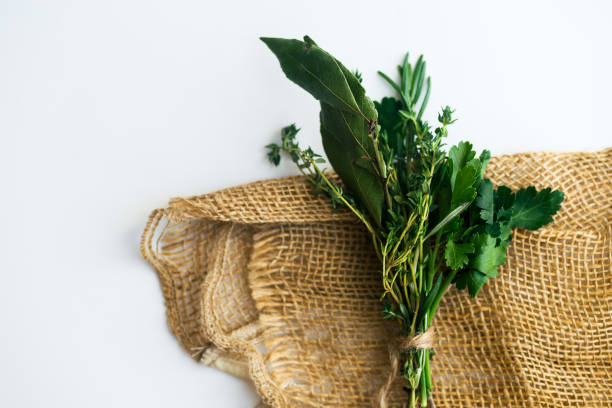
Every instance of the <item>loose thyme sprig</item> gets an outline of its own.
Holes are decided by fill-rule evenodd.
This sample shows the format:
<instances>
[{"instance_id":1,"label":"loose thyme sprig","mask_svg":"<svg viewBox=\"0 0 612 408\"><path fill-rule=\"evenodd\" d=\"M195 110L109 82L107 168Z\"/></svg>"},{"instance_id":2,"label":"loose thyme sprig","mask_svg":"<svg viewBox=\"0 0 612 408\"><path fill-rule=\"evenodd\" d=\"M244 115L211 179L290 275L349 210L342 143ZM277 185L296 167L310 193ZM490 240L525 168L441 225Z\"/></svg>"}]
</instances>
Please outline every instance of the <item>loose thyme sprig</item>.
<instances>
[{"instance_id":1,"label":"loose thyme sprig","mask_svg":"<svg viewBox=\"0 0 612 408\"><path fill-rule=\"evenodd\" d=\"M375 230L368 220L367 216L349 193L343 191L342 187L338 185L329 179L323 170L318 167L317 163L322 164L326 163L322 156L316 153L309 147L304 150L300 148L299 144L296 140L296 136L299 131L294 123L282 129L281 134L281 145L272 143L265 146L269 149L268 158L273 164L278 165L281 159L280 155L281 151L288 153L291 159L296 165L299 170L313 185L313 193L316 197L321 191L325 193L330 197L333 207L336 208L343 206L347 208L356 215L366 228L370 234L376 249L379 241ZM377 254L380 258L380 253L377 249Z\"/></svg>"},{"instance_id":2,"label":"loose thyme sprig","mask_svg":"<svg viewBox=\"0 0 612 408\"><path fill-rule=\"evenodd\" d=\"M277 56L286 75L321 102L321 135L327 157L348 191L333 182L317 165L326 162L310 148L302 149L296 140L298 129L293 125L283 128L280 145L270 143L268 157L276 165L280 162L281 152L287 152L302 174L312 183L315 195L322 192L329 196L334 206L344 206L354 213L370 233L374 248L381 262L383 317L397 319L405 336L412 337L428 331L443 294L451 283L475 297L488 279L497 276L497 268L504 263L512 227L536 229L551 222L563 199L563 193L549 188L538 191L531 187L514 192L503 185L495 189L490 181L482 177L491 154L485 149L477 159L470 142L461 142L445 153L443 141L453 121L453 111L448 107L443 108L438 117L439 126L434 129L423 119L431 88L430 78L425 75L426 64L421 55L413 67L407 54L399 68L399 83L379 72L397 93L397 97L386 97L374 103L365 95L360 76L354 75L332 56L317 46L311 38L305 37L304 41L269 38L261 38ZM401 375L410 383L410 407L416 407L418 397L423 408L431 401L432 383L430 367L431 349L411 349L402 351Z\"/></svg>"}]
</instances>

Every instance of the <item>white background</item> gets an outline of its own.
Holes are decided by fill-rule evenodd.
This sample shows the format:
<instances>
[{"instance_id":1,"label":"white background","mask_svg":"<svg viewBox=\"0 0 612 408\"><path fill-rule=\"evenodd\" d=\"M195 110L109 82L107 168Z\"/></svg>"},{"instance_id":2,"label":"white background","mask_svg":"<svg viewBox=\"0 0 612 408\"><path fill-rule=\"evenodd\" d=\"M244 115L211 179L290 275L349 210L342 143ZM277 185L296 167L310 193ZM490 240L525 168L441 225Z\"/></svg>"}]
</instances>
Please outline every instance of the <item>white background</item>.
<instances>
[{"instance_id":1,"label":"white background","mask_svg":"<svg viewBox=\"0 0 612 408\"><path fill-rule=\"evenodd\" d=\"M444 103L456 109L459 122L450 130L450 144L466 138L496 154L531 150L592 151L612 145L610 129L611 59L610 2L568 1L313 1L153 1L149 0L49 1L0 1L0 178L1 182L0 401L1 407L252 407L258 399L247 383L193 362L179 347L166 326L162 296L156 275L138 254L139 239L148 213L172 196L199 194L245 182L297 173L291 166L271 167L264 158L264 145L278 139L280 127L295 121L302 129L301 140L319 150L317 102L284 78L276 60L258 39L258 35L299 37L307 33L351 68L363 71L365 88L376 99L390 91L375 74L378 68L392 74L405 51L424 53L433 82L429 119Z\"/></svg>"}]
</instances>

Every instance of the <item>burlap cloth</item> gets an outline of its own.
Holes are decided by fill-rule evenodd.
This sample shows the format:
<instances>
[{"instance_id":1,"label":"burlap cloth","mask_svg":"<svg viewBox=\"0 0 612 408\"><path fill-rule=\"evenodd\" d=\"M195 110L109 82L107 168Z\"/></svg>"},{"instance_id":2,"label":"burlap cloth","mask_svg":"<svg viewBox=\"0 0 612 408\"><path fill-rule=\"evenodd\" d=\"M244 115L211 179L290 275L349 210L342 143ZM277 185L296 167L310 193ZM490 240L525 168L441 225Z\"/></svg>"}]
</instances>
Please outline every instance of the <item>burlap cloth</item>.
<instances>
[{"instance_id":1,"label":"burlap cloth","mask_svg":"<svg viewBox=\"0 0 612 408\"><path fill-rule=\"evenodd\" d=\"M251 378L264 401L274 407L369 407L374 394L385 379L389 365L387 346L393 335L394 322L383 321L379 299L382 290L377 262L365 233L347 211L333 211L327 198L313 198L310 187L300 176L252 183L197 197L171 199L169 207L153 211L144 233L141 252L158 272L166 302L169 325L183 347L194 359L240 376ZM565 191L566 199L553 224L534 232L517 230L499 277L490 281L475 300L452 287L444 297L434 322L438 337L433 366L435 400L438 407L612 407L612 148L598 153L532 153L493 157L486 173L496 184L506 184L513 188L530 185L542 188L549 186ZM390 402L398 407L407 397L398 379Z\"/></svg>"}]
</instances>

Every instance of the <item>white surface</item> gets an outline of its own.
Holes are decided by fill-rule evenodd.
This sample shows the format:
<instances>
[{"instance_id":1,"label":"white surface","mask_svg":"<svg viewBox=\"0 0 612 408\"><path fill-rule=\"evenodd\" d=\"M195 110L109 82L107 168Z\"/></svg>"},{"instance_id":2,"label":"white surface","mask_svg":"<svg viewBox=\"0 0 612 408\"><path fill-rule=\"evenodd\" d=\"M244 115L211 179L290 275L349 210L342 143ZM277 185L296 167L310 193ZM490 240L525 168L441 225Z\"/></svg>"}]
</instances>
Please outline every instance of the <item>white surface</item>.
<instances>
[{"instance_id":1,"label":"white surface","mask_svg":"<svg viewBox=\"0 0 612 408\"><path fill-rule=\"evenodd\" d=\"M265 161L263 145L278 139L278 129L294 121L302 127L301 140L319 150L317 105L312 98L285 79L274 57L257 38L261 35L300 37L306 33L352 68L359 67L370 95L377 98L389 91L374 73L378 68L392 74L404 51L425 54L433 82L430 118L443 103L455 108L460 119L450 132L450 144L466 138L496 154L532 150L595 150L612 145L609 127L612 61L609 42L612 37L609 2L529 1L496 2L454 1L311 1L307 2L265 1L167 2L144 0L32 2L4 0L0 5L0 160L2 234L0 316L0 407L252 407L257 399L250 386L221 372L195 364L178 346L166 326L162 296L156 276L137 253L140 235L149 212L172 196L204 193L236 184L295 173L292 167L273 168Z\"/></svg>"}]
</instances>

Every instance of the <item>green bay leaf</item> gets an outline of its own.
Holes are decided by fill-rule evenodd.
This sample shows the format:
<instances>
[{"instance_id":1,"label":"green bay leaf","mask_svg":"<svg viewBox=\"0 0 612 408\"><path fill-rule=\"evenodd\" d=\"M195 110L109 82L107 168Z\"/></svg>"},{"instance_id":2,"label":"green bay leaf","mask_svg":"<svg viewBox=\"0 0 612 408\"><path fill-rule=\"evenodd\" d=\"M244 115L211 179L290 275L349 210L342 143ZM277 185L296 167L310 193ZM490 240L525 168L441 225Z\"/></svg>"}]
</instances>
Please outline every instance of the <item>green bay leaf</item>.
<instances>
[{"instance_id":1,"label":"green bay leaf","mask_svg":"<svg viewBox=\"0 0 612 408\"><path fill-rule=\"evenodd\" d=\"M322 142L329 162L347 187L359 200L377 223L381 223L384 194L382 181L375 168L375 153L370 134L371 128L378 116L373 102L365 95L365 91L358 79L339 61L322 49L310 37L305 37L305 41L276 38L261 38L277 57L287 77L320 101L321 107L320 117Z\"/></svg>"},{"instance_id":2,"label":"green bay leaf","mask_svg":"<svg viewBox=\"0 0 612 408\"><path fill-rule=\"evenodd\" d=\"M339 65L337 60L310 40L306 42L294 39L289 39L262 37L261 39L277 57L283 70L287 77L312 95L318 100L342 111L348 111L361 116L365 116L371 120L376 118L367 116L362 110L355 98L354 89L358 87L348 81L357 82L359 88L363 89L352 73L343 72L343 66Z\"/></svg>"},{"instance_id":3,"label":"green bay leaf","mask_svg":"<svg viewBox=\"0 0 612 408\"><path fill-rule=\"evenodd\" d=\"M364 156L370 158L375 155L368 136L368 126L360 117L350 113L336 109L326 103L321 103L320 124L323 146L331 164L349 190L358 197L376 222L380 224L382 217L382 208L384 197L383 186L371 160L364 160Z\"/></svg>"}]
</instances>

